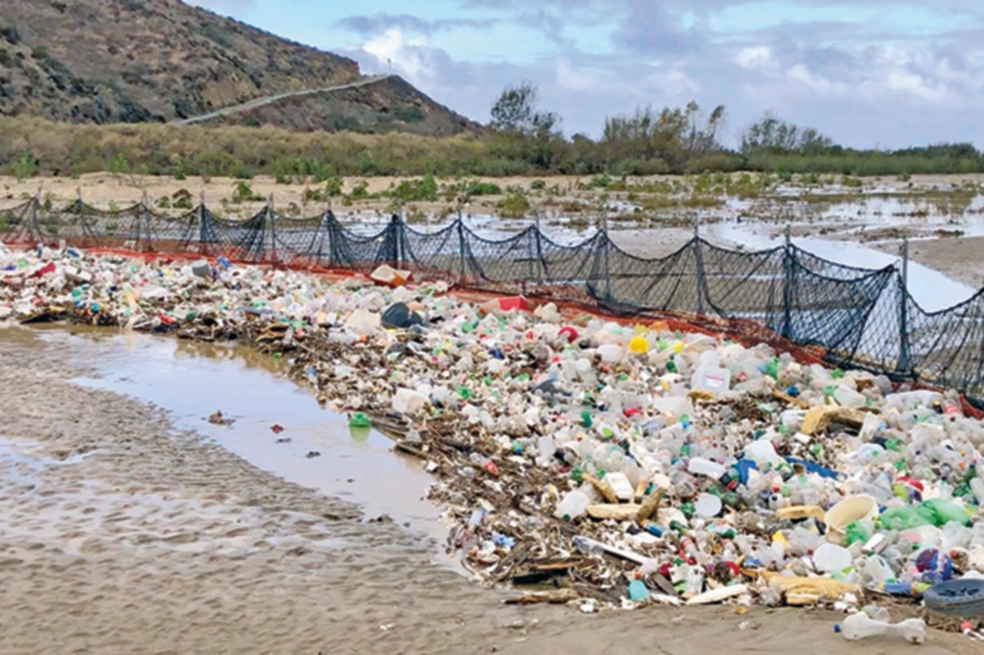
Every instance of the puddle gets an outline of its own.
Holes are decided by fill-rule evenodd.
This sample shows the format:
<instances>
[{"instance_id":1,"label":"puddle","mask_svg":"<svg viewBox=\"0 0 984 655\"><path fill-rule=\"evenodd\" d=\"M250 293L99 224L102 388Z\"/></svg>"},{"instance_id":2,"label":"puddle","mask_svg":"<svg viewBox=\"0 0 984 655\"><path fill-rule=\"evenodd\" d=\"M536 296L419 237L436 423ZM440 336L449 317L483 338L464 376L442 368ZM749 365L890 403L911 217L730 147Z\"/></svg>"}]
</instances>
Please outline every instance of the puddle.
<instances>
[{"instance_id":1,"label":"puddle","mask_svg":"<svg viewBox=\"0 0 984 655\"><path fill-rule=\"evenodd\" d=\"M375 431L351 432L344 417L320 407L310 393L280 375L283 363L245 348L191 342L143 334L94 331L79 332L56 328L36 330L44 340L66 350L81 365L94 370L94 374L73 381L81 385L124 394L166 410L173 425L180 430L194 430L251 463L286 480L362 506L368 519L386 514L405 527L442 543L448 532L439 519L440 509L423 498L434 479L422 469L420 462L391 451L392 441ZM206 418L217 410L236 421L230 426L212 425ZM276 424L285 428L277 435L270 428ZM309 458L311 452L320 452L320 456ZM290 439L288 443L276 443L278 439Z\"/></svg>"}]
</instances>

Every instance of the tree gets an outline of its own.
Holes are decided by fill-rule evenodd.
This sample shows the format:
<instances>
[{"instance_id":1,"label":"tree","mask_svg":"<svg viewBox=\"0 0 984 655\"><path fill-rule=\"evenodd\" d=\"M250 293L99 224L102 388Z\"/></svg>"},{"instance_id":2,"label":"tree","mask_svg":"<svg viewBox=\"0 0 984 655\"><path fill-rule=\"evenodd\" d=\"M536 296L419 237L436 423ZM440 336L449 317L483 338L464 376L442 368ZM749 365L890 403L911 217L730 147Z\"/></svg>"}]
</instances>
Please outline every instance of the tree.
<instances>
[{"instance_id":1,"label":"tree","mask_svg":"<svg viewBox=\"0 0 984 655\"><path fill-rule=\"evenodd\" d=\"M537 110L538 96L538 89L529 82L524 82L516 87L507 87L502 93L491 109L492 120L489 127L497 132L517 133L529 136L545 136L553 134L562 122L560 116L553 112L542 112Z\"/></svg>"},{"instance_id":2,"label":"tree","mask_svg":"<svg viewBox=\"0 0 984 655\"><path fill-rule=\"evenodd\" d=\"M606 119L602 140L610 163L631 161L652 163L641 167L645 172L666 170L681 172L688 158L720 149L716 135L725 122L725 106L717 106L707 119L703 119L699 105L692 101L683 108L665 108L657 114L651 106L636 109L635 115L610 117Z\"/></svg>"},{"instance_id":3,"label":"tree","mask_svg":"<svg viewBox=\"0 0 984 655\"><path fill-rule=\"evenodd\" d=\"M559 129L561 118L557 113L537 110L538 89L530 83L526 81L517 87L507 87L491 109L492 151L504 159L519 159L538 170L547 171L556 170L566 149L562 134Z\"/></svg>"},{"instance_id":4,"label":"tree","mask_svg":"<svg viewBox=\"0 0 984 655\"><path fill-rule=\"evenodd\" d=\"M762 118L747 128L742 136L741 150L743 154L768 153L778 154L785 153L795 153L809 155L820 154L834 146L834 141L814 128L803 128L778 117L771 111L767 111Z\"/></svg>"}]
</instances>

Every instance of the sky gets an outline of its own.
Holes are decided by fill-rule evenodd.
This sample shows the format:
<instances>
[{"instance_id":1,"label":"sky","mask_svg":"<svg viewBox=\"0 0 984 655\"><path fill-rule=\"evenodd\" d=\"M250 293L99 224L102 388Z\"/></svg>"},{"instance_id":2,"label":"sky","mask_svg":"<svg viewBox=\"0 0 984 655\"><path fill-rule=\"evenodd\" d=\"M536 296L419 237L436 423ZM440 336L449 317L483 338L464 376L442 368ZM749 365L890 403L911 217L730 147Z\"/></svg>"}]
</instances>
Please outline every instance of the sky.
<instances>
[{"instance_id":1,"label":"sky","mask_svg":"<svg viewBox=\"0 0 984 655\"><path fill-rule=\"evenodd\" d=\"M708 112L721 103L727 108L726 145L737 145L742 131L767 110L799 125L814 127L843 145L861 148L899 148L945 142L972 142L984 148L984 1L972 0L642 0L365 0L355 3L315 0L192 0L196 4L282 36L357 60L366 74L393 70L437 101L479 122L488 123L490 106L506 86L528 81L539 88L540 108L561 114L566 136L582 133L597 139L607 116L631 114L638 107L680 107L693 100Z\"/></svg>"}]
</instances>

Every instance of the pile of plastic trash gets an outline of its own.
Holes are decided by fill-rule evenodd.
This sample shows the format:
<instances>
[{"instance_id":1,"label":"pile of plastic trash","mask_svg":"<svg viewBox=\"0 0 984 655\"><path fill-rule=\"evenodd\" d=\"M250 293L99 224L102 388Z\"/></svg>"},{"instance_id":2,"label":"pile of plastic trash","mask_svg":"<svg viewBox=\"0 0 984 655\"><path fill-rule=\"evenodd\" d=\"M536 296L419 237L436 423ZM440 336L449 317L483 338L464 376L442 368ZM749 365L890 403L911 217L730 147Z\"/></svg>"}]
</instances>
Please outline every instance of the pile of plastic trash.
<instances>
[{"instance_id":1,"label":"pile of plastic trash","mask_svg":"<svg viewBox=\"0 0 984 655\"><path fill-rule=\"evenodd\" d=\"M895 386L885 377L800 362L765 345L750 347L715 336L674 331L660 321L629 325L561 314L552 304L533 308L525 298L496 299L483 304L459 301L441 284L389 287L354 278L340 282L294 272L235 266L226 261L162 263L45 250L0 253L0 319L28 321L61 318L210 339L238 338L290 359L296 378L317 388L320 400L349 413L355 426L371 421L439 477L429 495L443 506L452 525L448 545L480 579L526 590L515 602L573 602L588 610L607 605L630 606L646 603L835 604L853 607L872 597L922 598L933 611L964 617L984 616L984 429L954 394ZM866 620L858 615L846 624L850 635Z\"/></svg>"}]
</instances>

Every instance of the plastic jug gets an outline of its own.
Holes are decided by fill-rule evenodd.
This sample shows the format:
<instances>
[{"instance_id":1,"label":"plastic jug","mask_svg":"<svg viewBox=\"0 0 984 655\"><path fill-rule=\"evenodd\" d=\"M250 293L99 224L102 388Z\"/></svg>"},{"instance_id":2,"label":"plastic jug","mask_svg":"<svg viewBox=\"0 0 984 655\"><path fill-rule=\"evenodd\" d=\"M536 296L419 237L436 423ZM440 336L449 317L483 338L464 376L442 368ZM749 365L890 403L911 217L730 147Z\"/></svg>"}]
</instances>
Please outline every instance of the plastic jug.
<instances>
[{"instance_id":1,"label":"plastic jug","mask_svg":"<svg viewBox=\"0 0 984 655\"><path fill-rule=\"evenodd\" d=\"M845 407L854 408L860 408L865 406L866 402L865 396L846 386L840 385L834 390L834 397L838 404Z\"/></svg>"},{"instance_id":2,"label":"plastic jug","mask_svg":"<svg viewBox=\"0 0 984 655\"><path fill-rule=\"evenodd\" d=\"M393 409L402 414L411 414L420 410L428 403L428 396L413 390L404 388L399 388L393 398L392 403Z\"/></svg>"},{"instance_id":3,"label":"plastic jug","mask_svg":"<svg viewBox=\"0 0 984 655\"><path fill-rule=\"evenodd\" d=\"M828 543L825 543L818 547L813 556L813 560L814 564L818 570L827 573L841 571L851 566L853 559L849 550L840 546Z\"/></svg>"},{"instance_id":4,"label":"plastic jug","mask_svg":"<svg viewBox=\"0 0 984 655\"><path fill-rule=\"evenodd\" d=\"M623 349L617 345L611 344L600 345L597 351L601 358L602 362L607 363L616 363L622 359L623 353Z\"/></svg>"},{"instance_id":5,"label":"plastic jug","mask_svg":"<svg viewBox=\"0 0 984 655\"><path fill-rule=\"evenodd\" d=\"M722 465L706 459L696 457L691 459L688 465L688 472L697 475L704 475L716 480L727 474L727 469Z\"/></svg>"},{"instance_id":6,"label":"plastic jug","mask_svg":"<svg viewBox=\"0 0 984 655\"><path fill-rule=\"evenodd\" d=\"M835 626L835 631L840 633L848 640L860 640L871 637L895 635L901 637L914 644L920 644L924 642L926 633L926 623L920 619L908 619L896 624L891 624L887 622L873 619L861 612L847 617L844 621Z\"/></svg>"},{"instance_id":7,"label":"plastic jug","mask_svg":"<svg viewBox=\"0 0 984 655\"><path fill-rule=\"evenodd\" d=\"M694 374L691 389L705 391L716 394L730 389L731 375L730 369L701 366Z\"/></svg>"},{"instance_id":8,"label":"plastic jug","mask_svg":"<svg viewBox=\"0 0 984 655\"><path fill-rule=\"evenodd\" d=\"M590 498L584 493L578 490L568 492L558 504L554 514L555 517L565 520L572 520L580 517L584 515L587 507L591 504Z\"/></svg>"}]
</instances>

